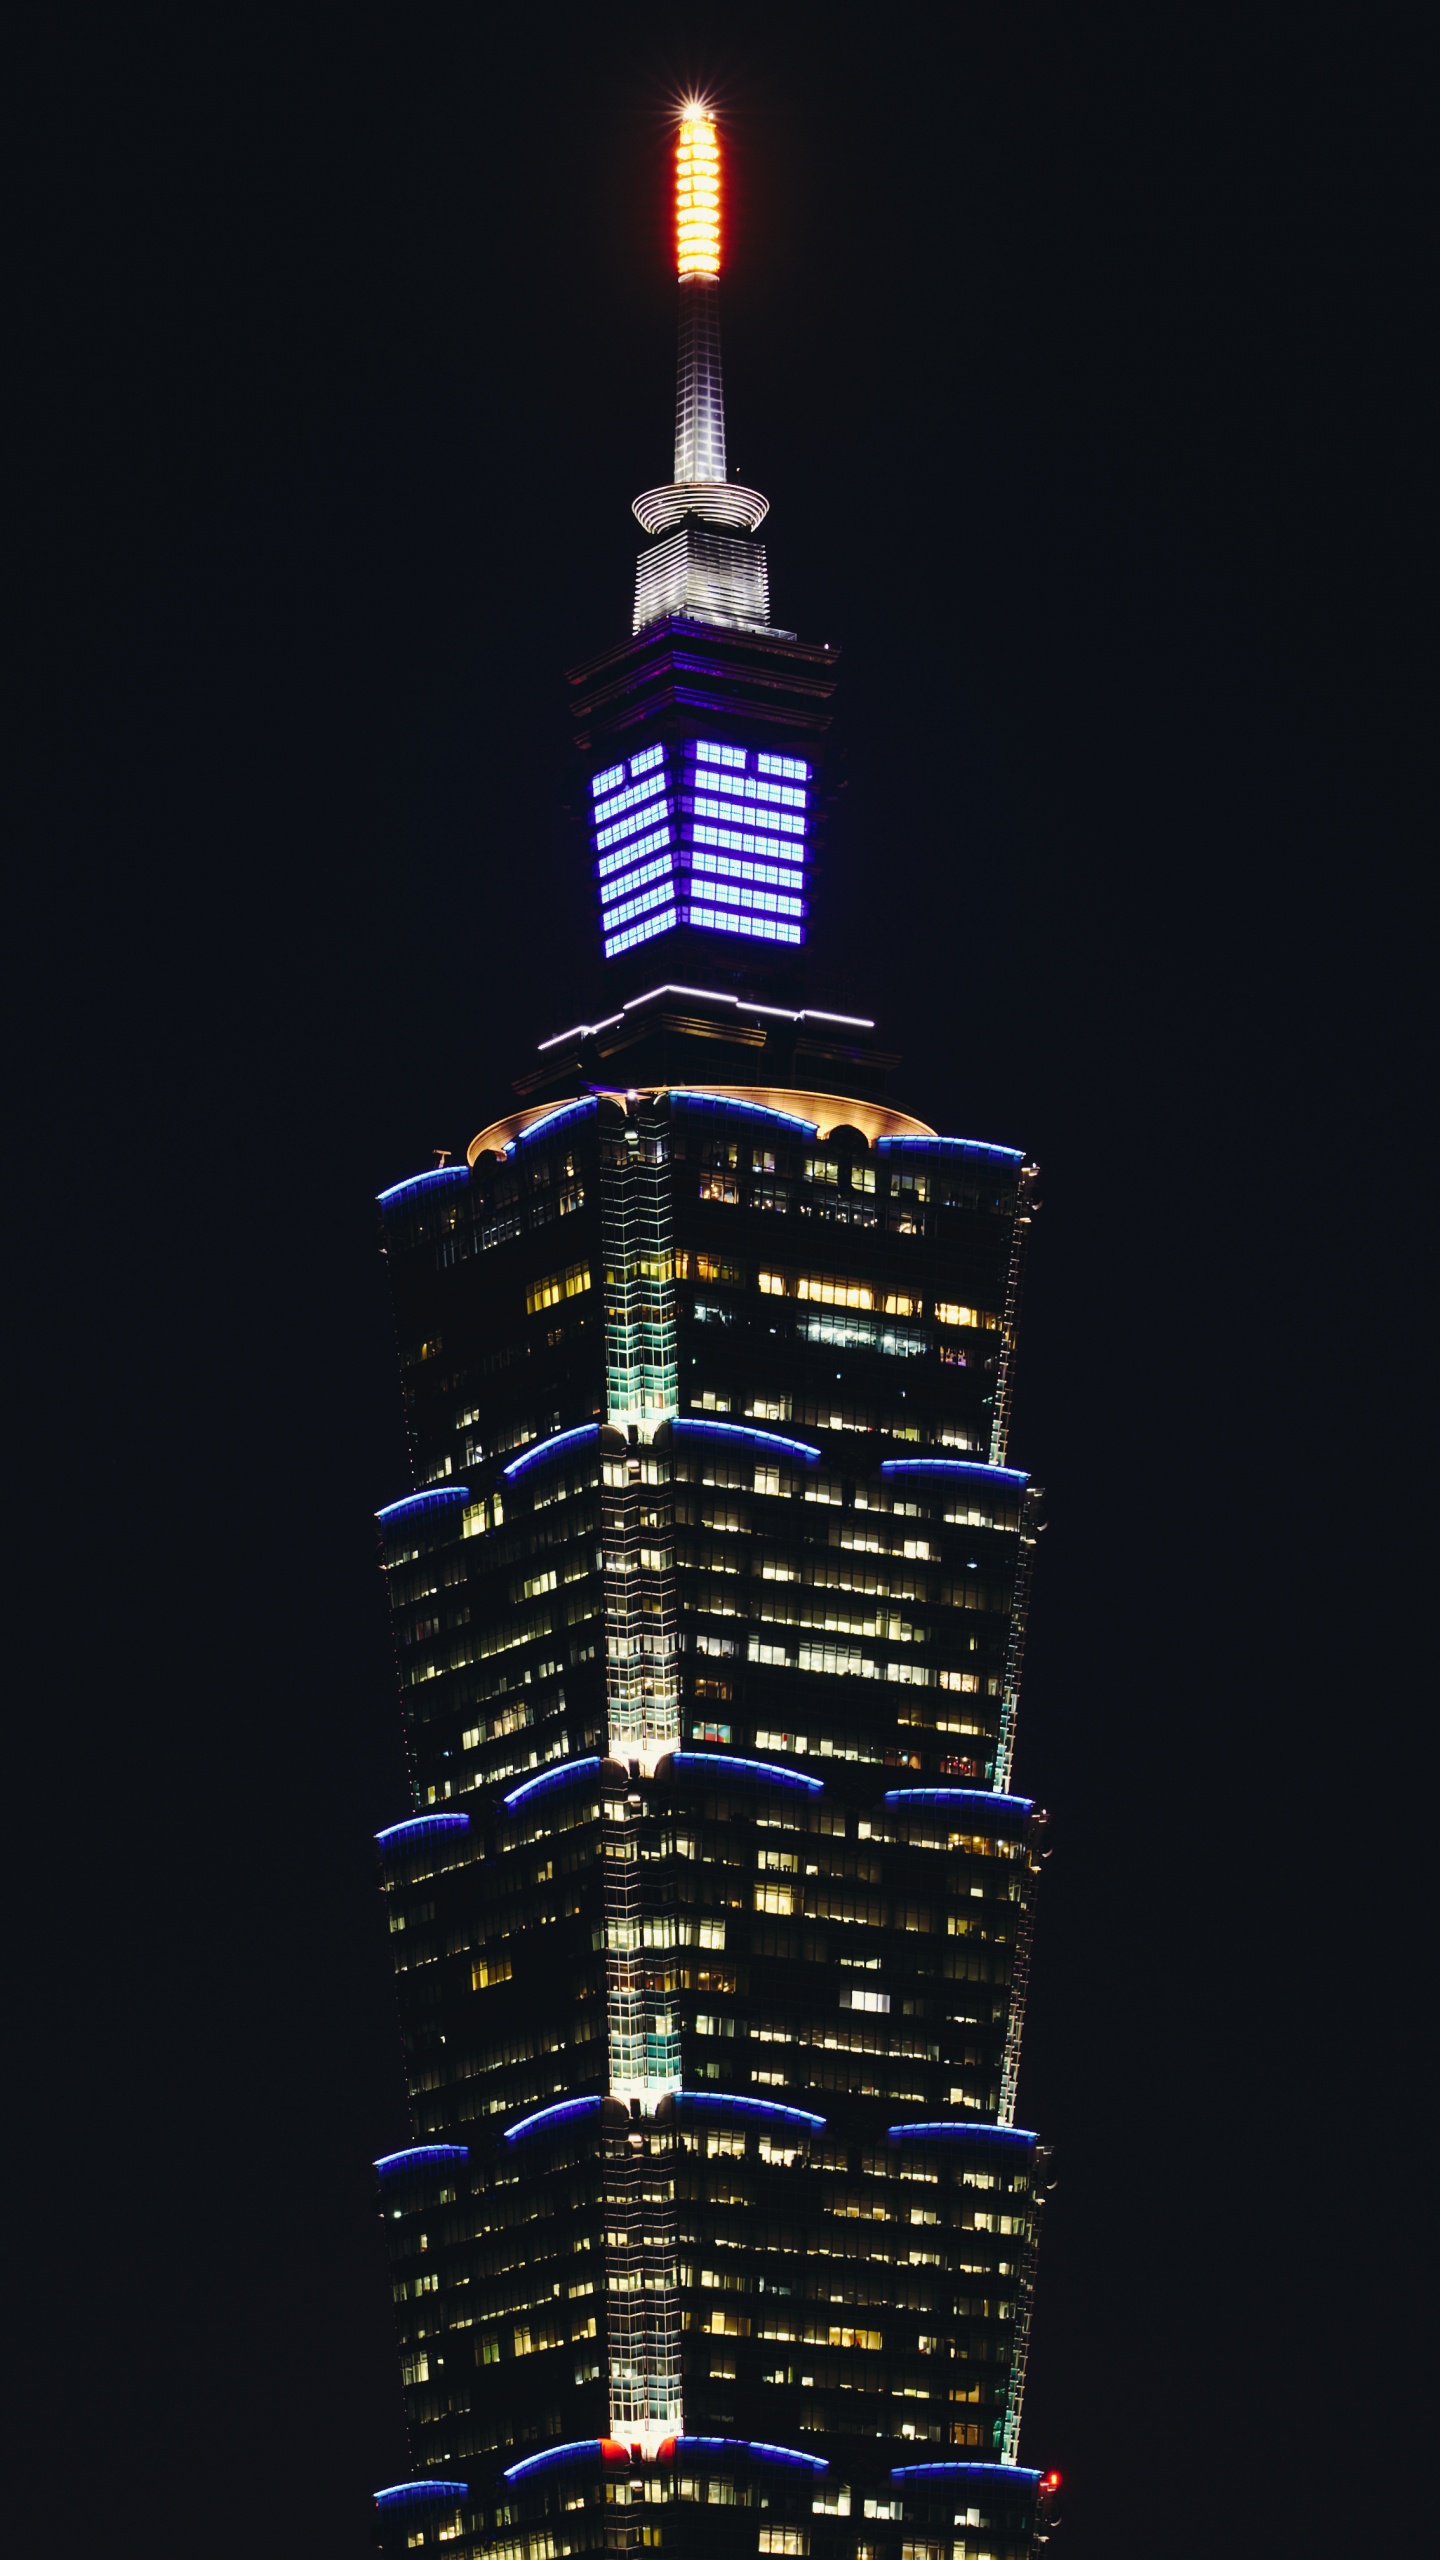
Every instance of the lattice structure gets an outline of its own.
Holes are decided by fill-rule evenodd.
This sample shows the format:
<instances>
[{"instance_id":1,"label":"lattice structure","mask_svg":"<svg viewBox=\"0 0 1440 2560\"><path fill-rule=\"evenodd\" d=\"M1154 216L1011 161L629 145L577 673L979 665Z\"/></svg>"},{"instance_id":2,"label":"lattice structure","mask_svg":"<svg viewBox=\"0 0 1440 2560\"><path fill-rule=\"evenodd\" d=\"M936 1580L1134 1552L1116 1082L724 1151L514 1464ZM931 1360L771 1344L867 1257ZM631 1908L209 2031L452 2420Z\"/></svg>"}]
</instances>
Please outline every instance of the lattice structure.
<instances>
[{"instance_id":1,"label":"lattice structure","mask_svg":"<svg viewBox=\"0 0 1440 2560\"><path fill-rule=\"evenodd\" d=\"M601 1158L602 1235L605 1261L604 1299L607 1421L645 1441L679 1406L667 1135L657 1115L641 1104L619 1132L607 1132Z\"/></svg>"}]
</instances>

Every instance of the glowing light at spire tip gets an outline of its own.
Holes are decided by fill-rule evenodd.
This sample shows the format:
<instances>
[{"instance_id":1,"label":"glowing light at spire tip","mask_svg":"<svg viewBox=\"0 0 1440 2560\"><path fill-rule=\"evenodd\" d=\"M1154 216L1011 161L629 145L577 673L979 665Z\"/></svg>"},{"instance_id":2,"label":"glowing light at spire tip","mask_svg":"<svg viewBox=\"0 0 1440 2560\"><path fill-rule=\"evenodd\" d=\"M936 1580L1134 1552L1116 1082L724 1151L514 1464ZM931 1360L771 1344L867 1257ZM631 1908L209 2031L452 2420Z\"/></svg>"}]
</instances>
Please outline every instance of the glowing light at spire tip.
<instances>
[{"instance_id":1,"label":"glowing light at spire tip","mask_svg":"<svg viewBox=\"0 0 1440 2560\"><path fill-rule=\"evenodd\" d=\"M676 148L676 240L678 277L718 276L720 269L721 154L714 118L703 101L693 100L683 106Z\"/></svg>"}]
</instances>

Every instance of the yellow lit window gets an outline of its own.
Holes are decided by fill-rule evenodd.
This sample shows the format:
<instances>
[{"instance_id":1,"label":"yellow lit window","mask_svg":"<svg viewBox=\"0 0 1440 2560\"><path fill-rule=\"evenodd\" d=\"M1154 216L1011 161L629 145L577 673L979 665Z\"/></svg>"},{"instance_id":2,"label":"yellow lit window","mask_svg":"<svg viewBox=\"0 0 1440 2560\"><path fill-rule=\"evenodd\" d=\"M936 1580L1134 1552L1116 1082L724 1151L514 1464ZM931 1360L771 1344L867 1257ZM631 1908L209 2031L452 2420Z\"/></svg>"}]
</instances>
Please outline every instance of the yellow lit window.
<instances>
[{"instance_id":1,"label":"yellow lit window","mask_svg":"<svg viewBox=\"0 0 1440 2560\"><path fill-rule=\"evenodd\" d=\"M795 1282L795 1294L799 1299L873 1312L876 1294L872 1288L854 1281L818 1275L800 1275Z\"/></svg>"},{"instance_id":2,"label":"yellow lit window","mask_svg":"<svg viewBox=\"0 0 1440 2560\"><path fill-rule=\"evenodd\" d=\"M888 1292L883 1295L882 1310L886 1315L912 1318L921 1316L923 1303L919 1298L901 1292Z\"/></svg>"},{"instance_id":3,"label":"yellow lit window","mask_svg":"<svg viewBox=\"0 0 1440 2560\"><path fill-rule=\"evenodd\" d=\"M576 1264L554 1273L538 1278L528 1285L526 1295L526 1313L535 1314L590 1289L592 1284L590 1268L583 1264Z\"/></svg>"}]
</instances>

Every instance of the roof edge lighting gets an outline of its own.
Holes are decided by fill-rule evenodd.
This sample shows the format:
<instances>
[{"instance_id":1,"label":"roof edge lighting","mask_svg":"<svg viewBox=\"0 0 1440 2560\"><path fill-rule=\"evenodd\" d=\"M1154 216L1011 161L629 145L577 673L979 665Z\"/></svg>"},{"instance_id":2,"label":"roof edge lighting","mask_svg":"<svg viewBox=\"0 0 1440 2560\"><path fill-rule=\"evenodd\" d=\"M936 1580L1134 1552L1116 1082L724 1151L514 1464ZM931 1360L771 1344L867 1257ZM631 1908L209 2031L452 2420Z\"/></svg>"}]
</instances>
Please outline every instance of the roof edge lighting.
<instances>
[{"instance_id":1,"label":"roof edge lighting","mask_svg":"<svg viewBox=\"0 0 1440 2560\"><path fill-rule=\"evenodd\" d=\"M670 1755L671 1765L682 1771L717 1771L755 1778L815 1793L824 1791L824 1781L776 1764L730 1754L675 1750Z\"/></svg>"},{"instance_id":2,"label":"roof edge lighting","mask_svg":"<svg viewBox=\"0 0 1440 2560\"><path fill-rule=\"evenodd\" d=\"M400 2172L411 2167L420 2167L443 2161L469 2162L470 2154L468 2145L435 2144L414 2146L376 2159L372 2165L381 2176Z\"/></svg>"},{"instance_id":3,"label":"roof edge lighting","mask_svg":"<svg viewBox=\"0 0 1440 2560\"><path fill-rule=\"evenodd\" d=\"M376 1844L383 1846L411 1836L419 1838L456 1830L469 1831L470 1814L458 1811L429 1813L408 1818L375 1834Z\"/></svg>"},{"instance_id":4,"label":"roof edge lighting","mask_svg":"<svg viewBox=\"0 0 1440 2560\"><path fill-rule=\"evenodd\" d=\"M989 1465L978 1461L947 1460L938 1457L881 1461L881 1476L920 1472L949 1475L1020 1488L1031 1482L1030 1472Z\"/></svg>"},{"instance_id":5,"label":"roof edge lighting","mask_svg":"<svg viewBox=\"0 0 1440 2560\"><path fill-rule=\"evenodd\" d=\"M598 1772L602 1765L601 1757L594 1755L560 1764L539 1773L503 1797L502 1802L506 1812L512 1812L532 1796L556 1786L593 1772Z\"/></svg>"},{"instance_id":6,"label":"roof edge lighting","mask_svg":"<svg viewBox=\"0 0 1440 2560\"><path fill-rule=\"evenodd\" d=\"M700 1417L674 1417L672 1431L734 1437L765 1447L782 1449L802 1457L808 1462L818 1461L823 1453L818 1447L781 1435L739 1424L725 1423Z\"/></svg>"},{"instance_id":7,"label":"roof edge lighting","mask_svg":"<svg viewBox=\"0 0 1440 2560\"><path fill-rule=\"evenodd\" d=\"M931 1787L886 1790L883 1801L888 1805L968 1803L1026 1815L1033 1811L1035 1800L993 1791Z\"/></svg>"},{"instance_id":8,"label":"roof edge lighting","mask_svg":"<svg viewBox=\"0 0 1440 2560\"><path fill-rule=\"evenodd\" d=\"M398 2484L378 2490L373 2494L376 2505L425 2501L440 2497L469 2497L469 2484L461 2481L427 2479L414 2482Z\"/></svg>"},{"instance_id":9,"label":"roof edge lighting","mask_svg":"<svg viewBox=\"0 0 1440 2560\"><path fill-rule=\"evenodd\" d=\"M894 2141L909 2139L971 2139L986 2144L1010 2144L1035 2145L1039 2139L1037 2133L1025 2129L980 2123L926 2121L887 2127L887 2140Z\"/></svg>"},{"instance_id":10,"label":"roof edge lighting","mask_svg":"<svg viewBox=\"0 0 1440 2560\"><path fill-rule=\"evenodd\" d=\"M675 2103L801 2122L813 2131L824 2130L828 2121L825 2116L779 2102L709 2090L681 2090L673 2093Z\"/></svg>"},{"instance_id":11,"label":"roof edge lighting","mask_svg":"<svg viewBox=\"0 0 1440 2560\"><path fill-rule=\"evenodd\" d=\"M928 2478L958 2478L983 2479L995 2482L1025 2481L1038 2484L1044 2475L1037 2469L1000 2463L956 2463L935 2462L894 2467L888 2476L895 2483Z\"/></svg>"},{"instance_id":12,"label":"roof edge lighting","mask_svg":"<svg viewBox=\"0 0 1440 2560\"><path fill-rule=\"evenodd\" d=\"M376 1196L377 1204L385 1206L421 1189L469 1179L469 1164L453 1165L434 1167L391 1186Z\"/></svg>"},{"instance_id":13,"label":"roof edge lighting","mask_svg":"<svg viewBox=\"0 0 1440 2560\"><path fill-rule=\"evenodd\" d=\"M600 1428L599 1423L591 1423L560 1432L526 1450L501 1471L507 1480L512 1480L529 1468L567 1446L572 1446L597 1439Z\"/></svg>"},{"instance_id":14,"label":"roof edge lighting","mask_svg":"<svg viewBox=\"0 0 1440 2560\"><path fill-rule=\"evenodd\" d=\"M597 2112L605 2102L599 2094L562 2101L533 2113L505 2130L502 2138L508 2144L536 2130L587 2114Z\"/></svg>"},{"instance_id":15,"label":"roof edge lighting","mask_svg":"<svg viewBox=\"0 0 1440 2560\"><path fill-rule=\"evenodd\" d=\"M504 2470L503 2476L510 2484L532 2475L539 2470L569 2461L596 2457L612 2460L629 2458L627 2448L612 2438L577 2440L556 2446L525 2458Z\"/></svg>"},{"instance_id":16,"label":"roof edge lighting","mask_svg":"<svg viewBox=\"0 0 1440 2560\"><path fill-rule=\"evenodd\" d=\"M818 2474L829 2470L829 2460L812 2454L763 2441L682 2434L671 2440L677 2455L702 2455L711 2453L742 2454L761 2461L771 2461L807 2469Z\"/></svg>"},{"instance_id":17,"label":"roof edge lighting","mask_svg":"<svg viewBox=\"0 0 1440 2560\"><path fill-rule=\"evenodd\" d=\"M415 1511L444 1507L457 1502L469 1502L470 1490L466 1485L447 1485L442 1487L427 1488L381 1508L373 1515L377 1522L384 1523Z\"/></svg>"}]
</instances>

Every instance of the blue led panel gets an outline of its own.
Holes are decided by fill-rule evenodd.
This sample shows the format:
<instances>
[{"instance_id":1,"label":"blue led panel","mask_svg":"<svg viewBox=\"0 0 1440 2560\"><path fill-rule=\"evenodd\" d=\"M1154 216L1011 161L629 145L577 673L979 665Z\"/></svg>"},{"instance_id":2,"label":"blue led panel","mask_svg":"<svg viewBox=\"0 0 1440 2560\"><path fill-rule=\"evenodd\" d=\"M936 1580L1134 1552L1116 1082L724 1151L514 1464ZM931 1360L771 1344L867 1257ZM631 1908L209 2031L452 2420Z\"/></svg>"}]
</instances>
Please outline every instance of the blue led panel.
<instances>
[{"instance_id":1,"label":"blue led panel","mask_svg":"<svg viewBox=\"0 0 1440 2560\"><path fill-rule=\"evenodd\" d=\"M603 951L608 959L679 926L796 947L806 940L808 865L814 826L814 774L806 758L698 738L656 743L592 776L589 789L589 832L599 899Z\"/></svg>"}]
</instances>

